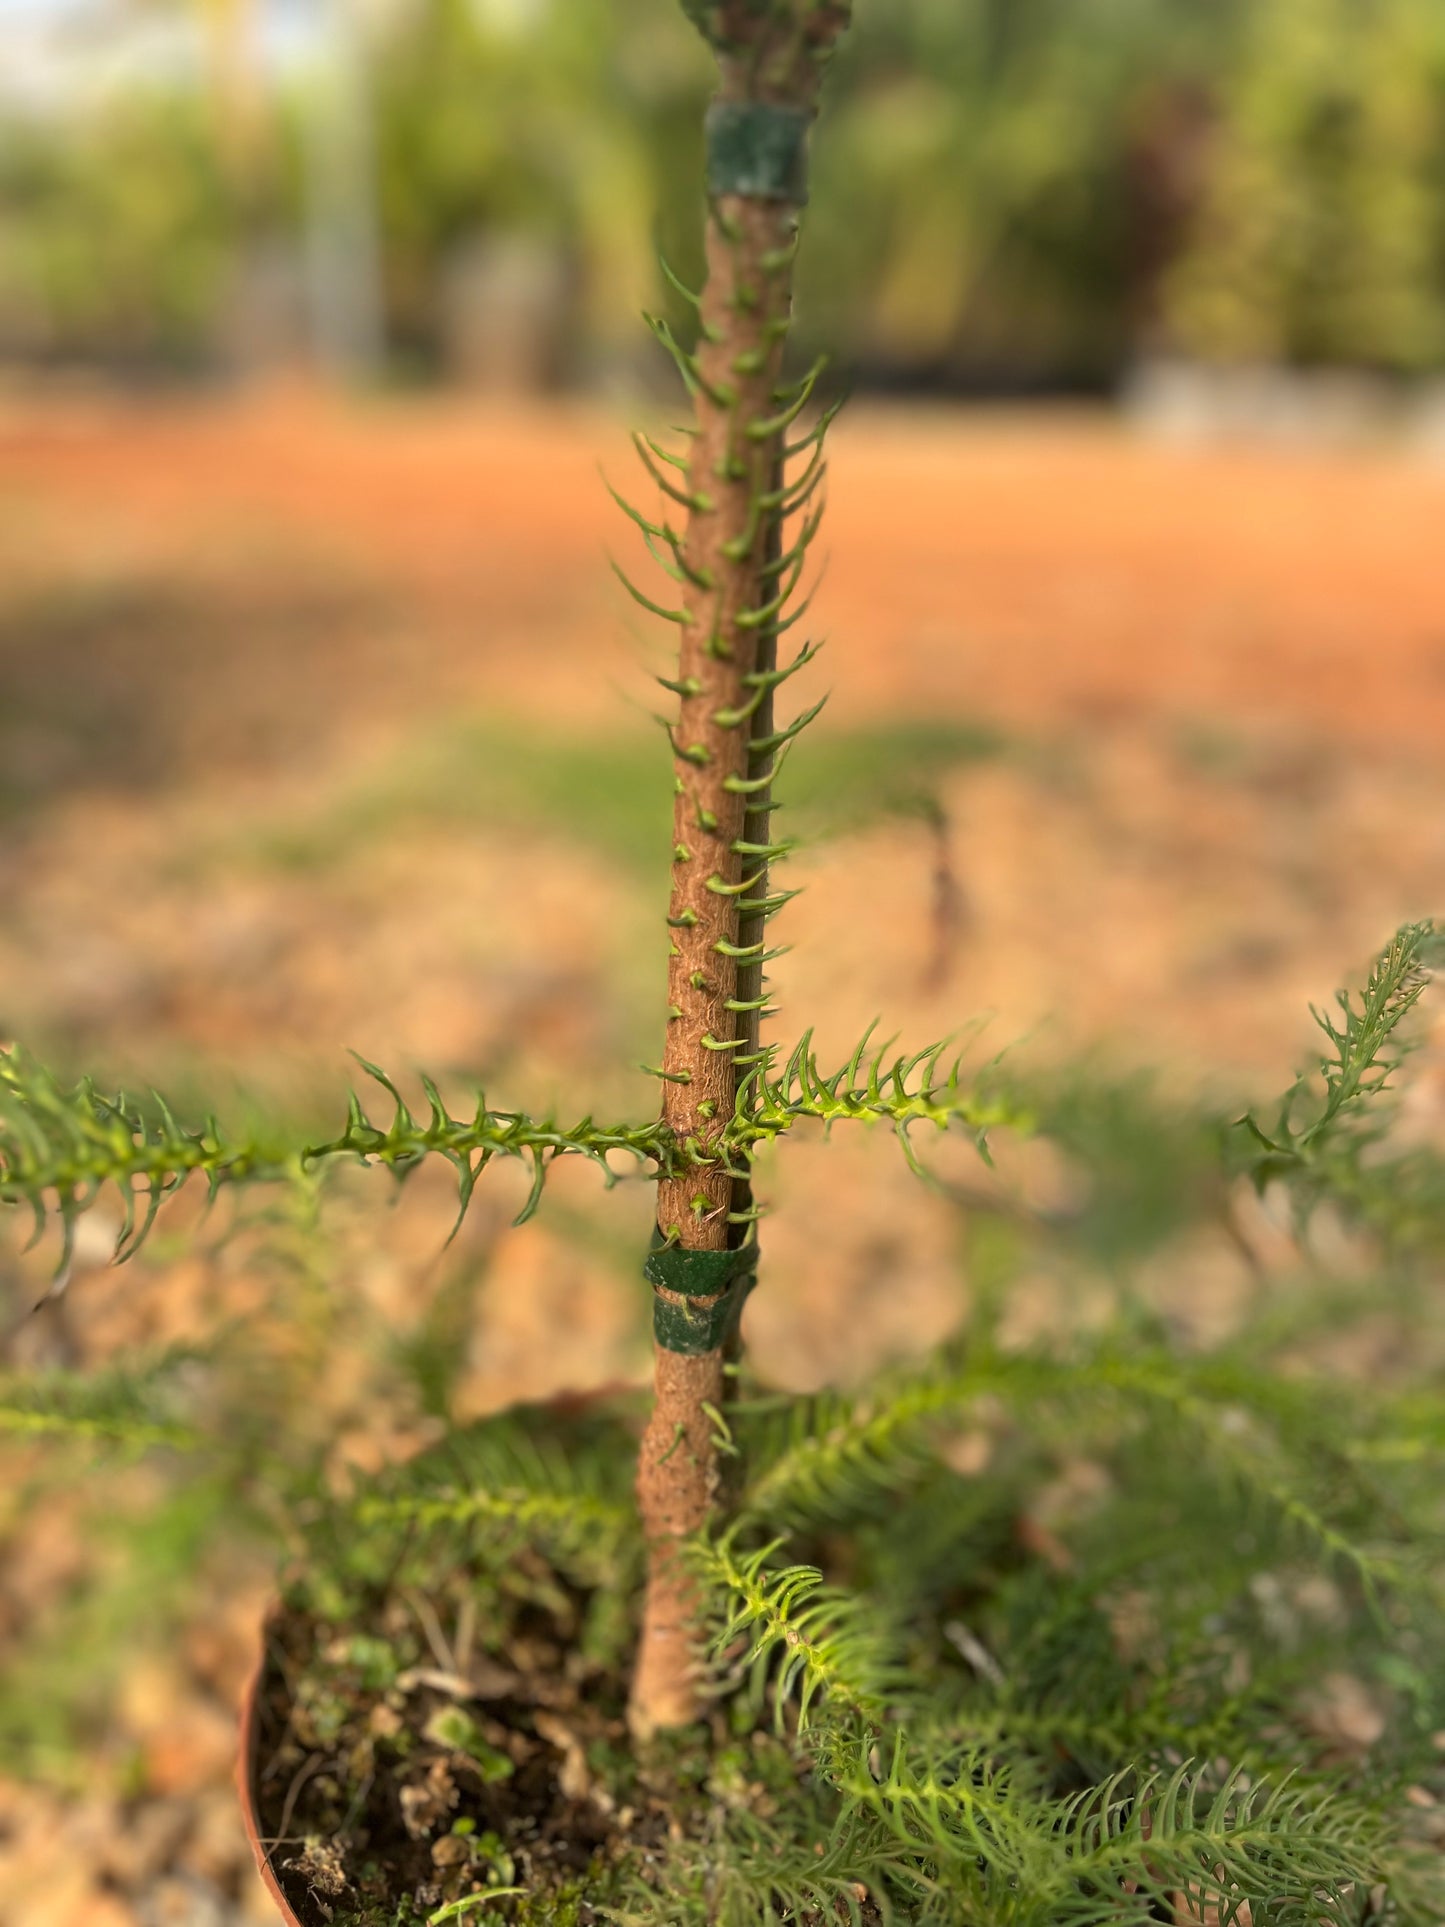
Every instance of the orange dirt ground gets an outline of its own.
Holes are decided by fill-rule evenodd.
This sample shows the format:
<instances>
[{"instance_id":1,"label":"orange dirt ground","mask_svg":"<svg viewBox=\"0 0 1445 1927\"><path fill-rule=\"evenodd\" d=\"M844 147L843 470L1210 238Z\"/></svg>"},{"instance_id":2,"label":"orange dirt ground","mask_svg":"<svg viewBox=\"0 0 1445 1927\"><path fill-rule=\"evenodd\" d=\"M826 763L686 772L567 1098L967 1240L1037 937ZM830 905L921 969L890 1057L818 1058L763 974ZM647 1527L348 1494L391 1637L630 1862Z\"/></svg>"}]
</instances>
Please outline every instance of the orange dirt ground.
<instances>
[{"instance_id":1,"label":"orange dirt ground","mask_svg":"<svg viewBox=\"0 0 1445 1927\"><path fill-rule=\"evenodd\" d=\"M1435 746L1445 724L1445 599L1439 568L1445 469L1389 453L1166 447L1123 434L1105 417L856 408L835 432L829 578L819 605L841 709L977 710L1029 721L1209 714L1394 745ZM489 619L406 660L406 683L435 702L439 677L498 704L596 704L607 692L596 675L598 555L625 534L596 479L599 461L624 480L630 463L619 420L571 411L484 413L458 406L387 404L346 412L316 404L0 410L0 485L8 569L50 576L63 554L81 579L116 568L254 570L275 547L329 559L436 607L477 596Z\"/></svg>"},{"instance_id":2,"label":"orange dirt ground","mask_svg":"<svg viewBox=\"0 0 1445 1927\"><path fill-rule=\"evenodd\" d=\"M1045 1021L1073 1041L1128 1026L1140 1055L1201 1065L1261 1063L1267 1040L1298 1050L1288 1017L1401 916L1434 907L1445 862L1436 746L1445 736L1445 468L1390 453L1162 447L1097 417L862 408L838 428L817 631L829 638L824 660L794 685L801 701L832 688L823 734L900 718L979 720L1015 732L1032 754L955 775L945 794L968 916L939 998L909 996L899 1020L937 1025L988 1008L1009 1036ZM24 915L0 935L0 1025L112 1046L120 1014L148 1064L168 1041L224 1055L266 1033L333 1057L344 1045L483 1062L493 1035L473 978L433 942L429 1014L414 995L411 952L359 972L325 939L312 893L228 871L204 897L163 883L187 839L310 810L347 773L418 752L422 731L456 715L609 732L641 725L667 632L626 602L605 568L609 547L635 564L635 543L597 478L635 473L622 422L605 414L390 402L350 410L295 398L211 406L12 407L0 416L0 664L13 700L0 720L0 755L36 792L27 851L4 871ZM809 850L782 988L838 1045L917 976L928 859L918 836L880 829L860 842ZM387 929L347 896L356 941L397 950L439 916L458 926L504 890L514 912L493 931L515 974L535 975L534 866L496 841L444 903L422 873L448 851L445 829L413 853L395 836L372 859L404 870ZM561 841L549 870L583 941L609 895ZM239 948L270 963L267 1008L223 966ZM871 928L855 911L885 881L905 909Z\"/></svg>"},{"instance_id":3,"label":"orange dirt ground","mask_svg":"<svg viewBox=\"0 0 1445 1927\"><path fill-rule=\"evenodd\" d=\"M0 820L0 1028L111 1070L222 1070L274 1095L341 1088L345 1047L458 1075L499 1064L507 1102L559 1090L563 1066L628 1109L653 1102L648 1085L614 1076L618 1034L652 994L644 891L549 825L526 835L408 817L302 870L260 854L267 836L325 809L461 716L517 729L638 729L665 639L610 583L604 553L635 550L595 471L625 486L632 465L621 420L599 412L390 401L354 408L280 395L215 404L0 402L0 789L21 799ZM1279 1088L1308 1044L1306 1010L1403 918L1445 908L1445 470L1396 453L1164 447L1095 416L860 407L837 430L817 629L830 643L799 699L837 691L819 731L948 718L1000 726L1015 747L941 779L958 906L941 955L931 889L937 851L914 822L874 821L800 852L778 980L784 1034L811 1020L830 1058L880 1009L916 1040L989 1010L997 1043L1027 1033L1038 1050L1098 1044L1229 1090ZM0 1919L12 1927L230 1927L267 1918L246 1868L227 1788L232 1704L266 1563L223 1548L206 1570L187 1636L126 1660L120 1686L95 1689L96 1767L83 1793L0 1782ZM950 1208L918 1192L887 1148L841 1144L825 1158L804 1144L779 1161L769 1247L779 1281L749 1312L755 1356L780 1381L812 1384L945 1330L957 1315ZM515 1173L498 1174L455 1250L488 1278L459 1396L464 1411L638 1371L637 1291L560 1219L514 1233ZM97 1362L204 1333L222 1312L270 1303L241 1246L203 1261L162 1249L114 1275L98 1236L84 1242L64 1321L47 1314L11 1336L7 1363ZM0 1503L0 1644L18 1655L97 1563L80 1487ZM427 1181L380 1230L347 1193L334 1241L366 1315L405 1326L435 1289L444 1187ZM380 1419L376 1357L359 1342L304 1382L345 1463L370 1464L424 1435L412 1418ZM1184 1252L1172 1274L1226 1318L1237 1252ZM34 1297L45 1266L0 1248L0 1330ZM606 1208L617 1249L641 1237L646 1202L626 1188ZM115 1473L115 1507L148 1505L145 1467ZM826 1290L839 1347L820 1350L810 1306ZM7 1493L44 1476L40 1455L19 1447ZM584 1172L558 1178L574 1217L592 1194ZM1426 1110L1440 1108L1433 1052L1419 1080ZM312 1370L299 1324L287 1368Z\"/></svg>"}]
</instances>

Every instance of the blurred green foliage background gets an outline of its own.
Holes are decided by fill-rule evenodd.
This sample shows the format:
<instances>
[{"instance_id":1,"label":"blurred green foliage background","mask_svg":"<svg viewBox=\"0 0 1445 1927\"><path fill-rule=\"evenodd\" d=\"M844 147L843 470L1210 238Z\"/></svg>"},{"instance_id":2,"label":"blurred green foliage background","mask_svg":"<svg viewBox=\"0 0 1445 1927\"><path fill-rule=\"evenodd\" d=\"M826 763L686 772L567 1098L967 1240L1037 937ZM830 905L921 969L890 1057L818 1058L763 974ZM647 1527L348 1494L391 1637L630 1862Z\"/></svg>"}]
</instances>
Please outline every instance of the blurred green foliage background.
<instances>
[{"instance_id":1,"label":"blurred green foliage background","mask_svg":"<svg viewBox=\"0 0 1445 1927\"><path fill-rule=\"evenodd\" d=\"M803 329L866 380L1017 389L1105 387L1143 355L1428 371L1445 363L1445 13L1436 0L976 0L858 0L857 23L829 90L802 286ZM315 354L330 260L335 301L375 310L350 331L352 359L425 378L468 370L465 289L488 311L545 312L545 353L533 337L530 376L574 383L633 373L635 305L671 305L645 242L654 209L659 244L684 274L699 255L692 186L707 58L670 0L342 0L283 15L251 0L100 0L110 45L140 22L142 50L97 79L37 90L10 85L0 99L0 353L211 371L290 351Z\"/></svg>"}]
</instances>

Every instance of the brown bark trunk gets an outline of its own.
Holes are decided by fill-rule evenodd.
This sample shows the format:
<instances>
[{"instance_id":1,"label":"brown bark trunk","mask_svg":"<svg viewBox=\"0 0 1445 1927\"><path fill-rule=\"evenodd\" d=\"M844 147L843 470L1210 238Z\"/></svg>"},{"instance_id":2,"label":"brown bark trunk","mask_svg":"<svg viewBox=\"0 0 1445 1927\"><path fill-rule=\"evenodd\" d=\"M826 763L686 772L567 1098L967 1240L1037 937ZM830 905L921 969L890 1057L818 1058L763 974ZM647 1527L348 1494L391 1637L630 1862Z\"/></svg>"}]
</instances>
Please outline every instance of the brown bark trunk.
<instances>
[{"instance_id":1,"label":"brown bark trunk","mask_svg":"<svg viewBox=\"0 0 1445 1927\"><path fill-rule=\"evenodd\" d=\"M693 502L684 556L690 573L678 679L683 688L674 738L676 779L670 912L669 1021L663 1059L663 1117L679 1141L705 1145L728 1123L736 1101L736 1049L747 1040L738 1023L740 899L760 870L743 852L751 742L755 731L747 679L758 667L759 628L738 618L766 605L763 570L772 519L757 506L773 475L774 445L748 437L748 426L774 415L791 287L792 211L784 204L731 199L718 207L711 227L699 357L703 382L689 482ZM713 1423L703 1406L721 1407L724 1390L724 1349L684 1358L658 1348L655 1361L656 1403L642 1447L636 1492L651 1557L631 1717L640 1734L696 1718L697 1591L678 1555L678 1544L702 1526L717 1504L722 1476ZM724 1250L730 1241L734 1177L727 1160L717 1159L660 1181L657 1222L663 1234L694 1250Z\"/></svg>"},{"instance_id":2,"label":"brown bark trunk","mask_svg":"<svg viewBox=\"0 0 1445 1927\"><path fill-rule=\"evenodd\" d=\"M759 626L750 616L770 600L763 574L773 519L762 505L772 486L776 438L755 438L749 429L775 415L791 289L793 213L785 204L732 199L720 204L709 238L709 278L702 305L701 375L711 392L700 394L689 490L695 505L689 523L684 566L709 587L687 586L678 679L684 690L674 737L676 780L670 915L669 1022L664 1054L663 1118L680 1141L707 1142L726 1124L734 1105L740 898L753 893L761 867L743 853L750 746L756 732L748 678L758 669ZM692 1248L724 1248L733 1177L721 1161L659 1184L658 1225Z\"/></svg>"},{"instance_id":3,"label":"brown bark trunk","mask_svg":"<svg viewBox=\"0 0 1445 1927\"><path fill-rule=\"evenodd\" d=\"M749 679L773 665L776 630L769 609L779 587L767 564L778 555L780 517L776 502L786 429L776 424L784 343L790 319L796 210L788 201L724 193L712 201L697 361L696 422L687 482L688 520L681 560L685 578L678 676L668 1027L662 1064L664 1122L695 1159L659 1183L657 1223L663 1237L693 1251L721 1251L738 1240L738 1211L747 1207L746 1175L711 1150L735 1110L738 1055L757 1049L757 1015L743 1007L762 996L758 957L739 954L762 941L760 902L766 893L767 791L747 787L772 766L759 740L769 734L770 692ZM641 1448L637 1493L650 1560L630 1716L638 1736L697 1718L698 1595L679 1548L716 1510L723 1481L716 1415L723 1404L725 1348L684 1357L658 1347L655 1360L656 1404ZM722 47L720 99L763 100L811 111L824 50L842 28L844 9L818 0L785 0L765 15L723 4L703 30Z\"/></svg>"},{"instance_id":4,"label":"brown bark trunk","mask_svg":"<svg viewBox=\"0 0 1445 1927\"><path fill-rule=\"evenodd\" d=\"M655 1403L638 1462L637 1496L649 1542L650 1557L641 1642L633 1678L630 1716L634 1732L645 1738L657 1729L686 1724L697 1716L696 1670L697 1602L695 1585L678 1555L678 1544L703 1525L716 1504L720 1480L719 1456L713 1443L713 1424L703 1407L718 1407L723 1387L723 1358L721 1350L690 1358L658 1348L655 1354Z\"/></svg>"}]
</instances>

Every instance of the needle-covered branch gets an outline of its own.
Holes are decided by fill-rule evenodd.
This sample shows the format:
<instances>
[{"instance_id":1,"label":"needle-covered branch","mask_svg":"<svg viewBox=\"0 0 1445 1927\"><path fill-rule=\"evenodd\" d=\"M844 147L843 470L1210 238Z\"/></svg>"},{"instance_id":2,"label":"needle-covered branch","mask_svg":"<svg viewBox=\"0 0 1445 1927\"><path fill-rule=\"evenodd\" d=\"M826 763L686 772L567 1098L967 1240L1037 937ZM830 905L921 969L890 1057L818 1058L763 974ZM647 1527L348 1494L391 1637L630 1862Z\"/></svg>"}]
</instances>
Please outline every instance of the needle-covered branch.
<instances>
[{"instance_id":1,"label":"needle-covered branch","mask_svg":"<svg viewBox=\"0 0 1445 1927\"><path fill-rule=\"evenodd\" d=\"M1260 1193L1278 1181L1288 1188L1301 1222L1326 1194L1365 1221L1381 1223L1399 1242L1409 1242L1423 1215L1415 1207L1440 1194L1443 1182L1438 1152L1419 1151L1392 1159L1380 1153L1392 1117L1391 1080L1413 1044L1404 1027L1426 989L1441 952L1441 935L1429 920L1404 925L1376 958L1361 991L1338 990L1333 1009L1311 1011L1328 1044L1314 1075L1302 1074L1283 1096L1268 1127L1252 1112L1237 1120L1235 1143L1239 1166Z\"/></svg>"},{"instance_id":2,"label":"needle-covered branch","mask_svg":"<svg viewBox=\"0 0 1445 1927\"><path fill-rule=\"evenodd\" d=\"M0 1202L29 1210L38 1237L53 1217L61 1218L68 1243L78 1216L113 1191L123 1211L116 1256L124 1260L142 1245L163 1202L197 1177L209 1192L310 1181L337 1163L374 1164L404 1179L430 1157L444 1158L455 1172L463 1214L485 1167L497 1157L529 1161L533 1180L519 1219L534 1215L556 1158L578 1155L597 1165L608 1185L619 1181L613 1155L622 1154L651 1180L740 1167L802 1122L886 1124L904 1141L915 1124L966 1131L986 1156L989 1131L1032 1132L1049 1126L1023 1085L987 1065L973 1072L942 1043L895 1057L866 1034L840 1068L825 1073L808 1032L789 1052L771 1045L738 1082L732 1112L720 1126L681 1140L660 1120L600 1124L588 1116L571 1125L490 1108L482 1092L464 1115L453 1115L430 1077L420 1076L426 1108L413 1109L389 1074L368 1063L364 1069L389 1100L391 1116L378 1122L353 1091L344 1128L326 1138L297 1141L278 1129L229 1131L212 1115L197 1127L182 1123L163 1095L106 1094L89 1077L67 1084L21 1051L0 1053ZM1333 1048L1320 1064L1324 1091L1307 1123L1293 1121L1309 1090L1305 1079L1290 1088L1268 1130L1252 1115L1240 1122L1245 1171L1259 1185L1282 1178L1308 1197L1327 1193L1370 1214L1382 1186L1400 1207L1435 1199L1445 1186L1435 1157L1413 1149L1397 1159L1361 1161L1360 1152L1379 1138L1381 1099L1407 1045L1399 1029L1424 992L1439 939L1431 923L1405 926L1376 959L1361 993L1339 992L1336 1014L1321 1018Z\"/></svg>"},{"instance_id":3,"label":"needle-covered branch","mask_svg":"<svg viewBox=\"0 0 1445 1927\"><path fill-rule=\"evenodd\" d=\"M747 1155L788 1133L801 1119L818 1120L831 1127L842 1122L886 1123L894 1127L911 1165L917 1168L908 1139L909 1128L922 1122L943 1131L955 1126L967 1129L986 1158L988 1131L1004 1127L1026 1133L1036 1129L1037 1114L1027 1099L986 1074L969 1077L962 1053L949 1060L947 1040L889 1060L888 1044L870 1051L871 1026L845 1064L829 1076L822 1072L808 1032L785 1058L778 1047L771 1047L739 1093L737 1112L724 1140L729 1156Z\"/></svg>"},{"instance_id":4,"label":"needle-covered branch","mask_svg":"<svg viewBox=\"0 0 1445 1927\"><path fill-rule=\"evenodd\" d=\"M886 1064L882 1053L866 1058L863 1044L831 1078L822 1073L807 1039L772 1074L775 1052L752 1074L731 1117L711 1137L680 1142L661 1120L600 1124L588 1116L572 1125L489 1108L483 1092L463 1115L452 1114L431 1077L419 1077L427 1102L420 1111L406 1101L394 1079L373 1064L363 1066L389 1102L391 1115L378 1122L353 1091L344 1128L327 1138L289 1141L282 1130L230 1132L213 1116L196 1128L182 1123L163 1095L104 1094L89 1077L68 1085L23 1053L0 1053L0 1202L29 1209L37 1238L54 1216L62 1220L67 1254L77 1218L109 1195L123 1212L115 1257L127 1259L146 1241L162 1204L195 1177L213 1198L222 1191L311 1182L331 1166L348 1163L379 1167L404 1180L431 1157L446 1160L456 1176L460 1219L484 1170L496 1158L523 1160L531 1166L531 1185L517 1222L535 1214L556 1159L577 1155L596 1165L609 1187L622 1176L613 1159L630 1160L637 1173L658 1180L730 1168L738 1158L782 1137L800 1120L883 1122L903 1129L918 1121L980 1133L999 1126L1030 1128L1030 1112L1004 1090L970 1083L957 1061L940 1077L943 1046Z\"/></svg>"},{"instance_id":5,"label":"needle-covered branch","mask_svg":"<svg viewBox=\"0 0 1445 1927\"><path fill-rule=\"evenodd\" d=\"M533 1184L517 1221L525 1222L537 1209L551 1164L560 1156L581 1155L597 1165L610 1185L620 1176L609 1160L619 1152L658 1171L672 1168L679 1154L661 1122L607 1126L586 1117L573 1126L488 1107L484 1092L466 1116L452 1115L431 1078L421 1077L428 1104L421 1116L405 1101L392 1079L374 1066L364 1066L392 1101L392 1116L376 1123L353 1091L344 1128L328 1138L288 1143L283 1132L229 1132L212 1116L196 1129L182 1124L165 1098L152 1090L144 1099L103 1093L89 1077L67 1085L23 1054L0 1054L0 1202L29 1207L37 1238L53 1214L63 1221L67 1254L77 1217L112 1190L124 1213L115 1256L129 1258L146 1240L162 1203L198 1176L211 1196L258 1184L298 1184L341 1161L380 1166L403 1179L430 1157L442 1157L456 1173L460 1211L464 1215L481 1172L496 1157L530 1161Z\"/></svg>"},{"instance_id":6,"label":"needle-covered branch","mask_svg":"<svg viewBox=\"0 0 1445 1927\"><path fill-rule=\"evenodd\" d=\"M1308 1163L1341 1134L1370 1129L1369 1101L1386 1090L1408 1044L1397 1033L1425 990L1442 945L1432 921L1404 924L1374 962L1362 991L1338 990L1334 1010L1310 1010L1329 1047L1317 1066L1325 1091L1313 1117L1298 1125L1294 1119L1309 1091L1309 1076L1299 1077L1281 1101L1273 1130L1266 1131L1250 1113L1241 1122L1261 1151L1266 1179L1290 1164Z\"/></svg>"}]
</instances>

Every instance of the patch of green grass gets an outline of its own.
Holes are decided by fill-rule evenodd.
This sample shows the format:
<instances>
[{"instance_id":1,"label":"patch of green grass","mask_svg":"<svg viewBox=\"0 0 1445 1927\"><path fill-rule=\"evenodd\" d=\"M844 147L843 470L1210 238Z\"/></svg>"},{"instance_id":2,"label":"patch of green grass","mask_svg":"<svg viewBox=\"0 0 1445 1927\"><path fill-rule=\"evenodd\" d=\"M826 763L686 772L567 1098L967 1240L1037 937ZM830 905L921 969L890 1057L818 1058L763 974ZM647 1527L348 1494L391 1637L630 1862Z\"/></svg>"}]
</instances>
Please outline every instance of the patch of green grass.
<instances>
[{"instance_id":1,"label":"patch of green grass","mask_svg":"<svg viewBox=\"0 0 1445 1927\"><path fill-rule=\"evenodd\" d=\"M661 774L667 761L664 742L638 733L608 742L538 731L534 725L471 719L428 731L401 754L338 793L308 819L293 817L262 829L249 846L266 865L306 871L322 868L399 827L439 821L456 827L484 826L490 831L551 833L632 870L656 869L656 850L665 848L669 803Z\"/></svg>"},{"instance_id":2,"label":"patch of green grass","mask_svg":"<svg viewBox=\"0 0 1445 1927\"><path fill-rule=\"evenodd\" d=\"M317 869L402 824L429 822L556 836L636 874L660 880L657 851L667 848L671 805L665 781L666 749L662 734L618 733L606 741L488 716L434 728L396 758L335 796L309 820L289 820L263 830L250 847L265 863L302 870ZM860 730L816 733L789 763L779 791L790 829L805 837L852 831L887 815L929 813L938 786L954 768L1001 753L1006 740L984 726L965 722L903 721Z\"/></svg>"}]
</instances>

